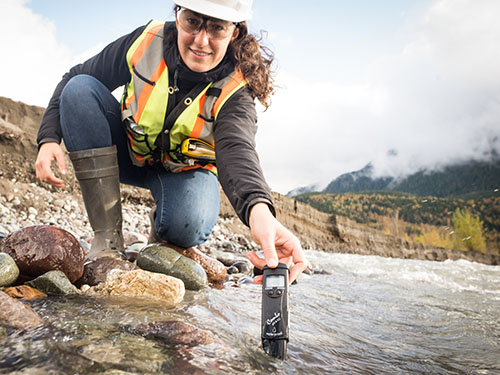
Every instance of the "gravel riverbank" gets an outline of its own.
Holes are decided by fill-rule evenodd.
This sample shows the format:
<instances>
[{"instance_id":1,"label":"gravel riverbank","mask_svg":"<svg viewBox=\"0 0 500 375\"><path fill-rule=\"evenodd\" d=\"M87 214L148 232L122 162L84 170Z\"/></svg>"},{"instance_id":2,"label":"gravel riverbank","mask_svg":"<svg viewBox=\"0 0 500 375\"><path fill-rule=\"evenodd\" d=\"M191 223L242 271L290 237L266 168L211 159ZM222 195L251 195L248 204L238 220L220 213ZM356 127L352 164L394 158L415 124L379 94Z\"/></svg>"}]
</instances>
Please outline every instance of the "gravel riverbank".
<instances>
[{"instance_id":1,"label":"gravel riverbank","mask_svg":"<svg viewBox=\"0 0 500 375\"><path fill-rule=\"evenodd\" d=\"M0 193L0 237L28 226L35 225L54 225L71 233L79 240L84 249L89 249L93 234L87 218L83 202L76 194L63 190L46 189L34 183L19 183L10 181L10 186L4 193ZM149 214L153 201L144 192L125 188L123 196L122 208L123 218L123 230L126 246L135 243L146 243L150 229ZM233 228L241 224L236 217L225 217L221 216L210 237L204 244L199 246L201 250L215 257L224 258L224 253L232 253L238 258L237 254L240 253L242 259L247 251L252 250L259 251L259 246L244 234L234 232Z\"/></svg>"}]
</instances>

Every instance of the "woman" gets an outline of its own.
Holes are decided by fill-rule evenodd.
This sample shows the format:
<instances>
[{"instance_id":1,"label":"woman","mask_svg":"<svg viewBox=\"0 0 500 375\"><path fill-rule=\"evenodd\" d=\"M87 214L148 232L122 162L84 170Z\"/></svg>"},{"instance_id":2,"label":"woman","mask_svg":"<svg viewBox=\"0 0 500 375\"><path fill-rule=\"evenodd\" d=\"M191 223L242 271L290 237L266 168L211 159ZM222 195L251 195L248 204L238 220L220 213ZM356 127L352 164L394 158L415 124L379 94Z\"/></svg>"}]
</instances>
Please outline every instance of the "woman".
<instances>
[{"instance_id":1,"label":"woman","mask_svg":"<svg viewBox=\"0 0 500 375\"><path fill-rule=\"evenodd\" d=\"M59 144L63 137L80 184L90 223L95 235L89 256L94 258L123 250L119 182L149 188L157 204L151 215L152 225L151 241L160 240L185 248L203 243L209 236L219 214L218 179L241 220L250 227L254 239L263 248L265 260L250 252L247 257L258 269L266 265L275 268L278 262L294 263L290 275L290 283L306 268L305 258L298 239L276 220L271 195L262 173L254 146L257 119L254 102L254 97L267 107L272 89L270 66L272 59L262 55L258 41L247 32L245 20L250 18L252 0L229 1L203 0L174 0L176 21L164 23L151 22L110 44L99 54L70 70L58 85L43 117L38 136L39 151L35 170L39 179L57 187L64 187L64 183L51 172L51 163L55 160L61 172L65 173L63 153ZM126 85L120 105L110 93L121 85ZM210 149L215 144L216 167Z\"/></svg>"}]
</instances>

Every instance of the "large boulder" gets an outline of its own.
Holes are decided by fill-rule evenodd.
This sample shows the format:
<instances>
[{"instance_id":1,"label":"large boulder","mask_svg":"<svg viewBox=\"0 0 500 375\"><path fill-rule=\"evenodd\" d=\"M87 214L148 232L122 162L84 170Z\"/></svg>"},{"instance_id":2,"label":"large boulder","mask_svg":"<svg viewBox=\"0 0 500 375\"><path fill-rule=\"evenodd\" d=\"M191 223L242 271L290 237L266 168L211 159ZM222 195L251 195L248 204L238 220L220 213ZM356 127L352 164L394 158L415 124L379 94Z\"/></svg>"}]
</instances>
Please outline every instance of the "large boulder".
<instances>
[{"instance_id":1,"label":"large boulder","mask_svg":"<svg viewBox=\"0 0 500 375\"><path fill-rule=\"evenodd\" d=\"M43 325L42 319L35 310L26 304L19 301L0 291L0 324L20 329L28 329L37 327Z\"/></svg>"},{"instance_id":2,"label":"large boulder","mask_svg":"<svg viewBox=\"0 0 500 375\"><path fill-rule=\"evenodd\" d=\"M206 272L198 263L191 259L180 254L173 248L158 244L150 244L139 252L136 263L140 268L149 271L169 275L182 280L187 290L199 290L207 286L208 282Z\"/></svg>"},{"instance_id":3,"label":"large boulder","mask_svg":"<svg viewBox=\"0 0 500 375\"><path fill-rule=\"evenodd\" d=\"M59 270L65 273L69 280L73 283L81 277L84 269L85 255L84 251L77 239L70 233L64 230L54 226L42 225L36 225L23 228L8 235L0 243L0 252L4 252L10 255L14 260L19 268L21 275L31 279L42 275L51 270Z\"/></svg>"},{"instance_id":4,"label":"large boulder","mask_svg":"<svg viewBox=\"0 0 500 375\"><path fill-rule=\"evenodd\" d=\"M90 288L84 292L89 295L117 296L134 297L139 297L158 300L170 305L175 305L182 301L185 293L184 283L179 279L164 274L145 271L140 269L129 271L114 269L108 273L106 281Z\"/></svg>"}]
</instances>

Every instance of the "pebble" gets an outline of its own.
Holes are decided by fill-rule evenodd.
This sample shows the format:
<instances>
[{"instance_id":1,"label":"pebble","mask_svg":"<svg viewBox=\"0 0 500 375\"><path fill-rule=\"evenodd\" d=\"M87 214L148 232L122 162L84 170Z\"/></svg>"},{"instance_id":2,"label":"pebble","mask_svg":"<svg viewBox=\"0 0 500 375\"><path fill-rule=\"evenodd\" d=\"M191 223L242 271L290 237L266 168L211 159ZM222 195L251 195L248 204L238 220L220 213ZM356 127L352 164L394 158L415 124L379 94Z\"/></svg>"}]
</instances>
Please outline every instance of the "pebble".
<instances>
[{"instance_id":1,"label":"pebble","mask_svg":"<svg viewBox=\"0 0 500 375\"><path fill-rule=\"evenodd\" d=\"M41 276L40 276L35 279L28 282L27 285L34 288L39 290L47 294L59 295L63 295L78 294L78 289L71 283L67 277L63 272L58 270L53 270L55 271L50 271Z\"/></svg>"},{"instance_id":2,"label":"pebble","mask_svg":"<svg viewBox=\"0 0 500 375\"><path fill-rule=\"evenodd\" d=\"M254 267L250 262L246 261L242 261L240 262L236 262L231 266L237 268L238 272L238 273L242 273L248 275L252 275Z\"/></svg>"},{"instance_id":3,"label":"pebble","mask_svg":"<svg viewBox=\"0 0 500 375\"><path fill-rule=\"evenodd\" d=\"M62 208L64 205L65 204L63 200L59 199L57 199L53 201L53 205L57 207Z\"/></svg>"},{"instance_id":4,"label":"pebble","mask_svg":"<svg viewBox=\"0 0 500 375\"><path fill-rule=\"evenodd\" d=\"M14 260L9 254L5 253L0 253L0 287L8 286L14 283L17 279L20 273L19 269Z\"/></svg>"},{"instance_id":5,"label":"pebble","mask_svg":"<svg viewBox=\"0 0 500 375\"><path fill-rule=\"evenodd\" d=\"M14 298L26 300L30 300L41 299L47 297L47 294L40 291L27 285L18 285L20 286L15 286L7 288L4 291L5 293Z\"/></svg>"},{"instance_id":6,"label":"pebble","mask_svg":"<svg viewBox=\"0 0 500 375\"><path fill-rule=\"evenodd\" d=\"M212 332L198 328L188 323L180 321L159 321L153 322L139 324L134 330L134 332L145 337L150 337L160 339L170 345L180 345L193 346L209 344L214 341L214 336Z\"/></svg>"}]
</instances>

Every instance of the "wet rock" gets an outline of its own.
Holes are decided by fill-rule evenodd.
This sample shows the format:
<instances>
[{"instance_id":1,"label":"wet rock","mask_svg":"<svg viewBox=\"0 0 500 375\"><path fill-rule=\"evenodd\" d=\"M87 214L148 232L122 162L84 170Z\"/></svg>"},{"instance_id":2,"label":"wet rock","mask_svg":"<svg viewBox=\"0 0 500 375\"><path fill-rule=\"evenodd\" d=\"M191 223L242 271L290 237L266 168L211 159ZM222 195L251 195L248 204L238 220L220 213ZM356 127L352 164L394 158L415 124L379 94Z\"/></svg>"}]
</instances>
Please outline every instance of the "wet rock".
<instances>
[{"instance_id":1,"label":"wet rock","mask_svg":"<svg viewBox=\"0 0 500 375\"><path fill-rule=\"evenodd\" d=\"M97 363L104 364L112 364L117 365L123 362L126 358L117 346L110 342L102 342L98 341L98 342L85 345L79 348L78 352L81 356L90 360ZM123 371L118 373L123 374Z\"/></svg>"},{"instance_id":2,"label":"wet rock","mask_svg":"<svg viewBox=\"0 0 500 375\"><path fill-rule=\"evenodd\" d=\"M235 281L237 282L237 285L251 284L254 284L254 281L252 277L244 276Z\"/></svg>"},{"instance_id":3,"label":"wet rock","mask_svg":"<svg viewBox=\"0 0 500 375\"><path fill-rule=\"evenodd\" d=\"M129 271L115 269L110 271L105 282L99 284L88 289L84 294L93 295L118 296L152 298L166 303L170 305L174 305L182 301L185 293L184 283L179 279L164 274L145 271L140 269Z\"/></svg>"},{"instance_id":4,"label":"wet rock","mask_svg":"<svg viewBox=\"0 0 500 375\"><path fill-rule=\"evenodd\" d=\"M249 246L250 242L244 237L243 236L239 236L238 238L238 242L241 246L245 247Z\"/></svg>"},{"instance_id":5,"label":"wet rock","mask_svg":"<svg viewBox=\"0 0 500 375\"><path fill-rule=\"evenodd\" d=\"M29 300L41 299L47 297L47 295L39 290L31 287L27 285L18 285L20 286L9 287L3 291L11 297L20 299Z\"/></svg>"},{"instance_id":6,"label":"wet rock","mask_svg":"<svg viewBox=\"0 0 500 375\"><path fill-rule=\"evenodd\" d=\"M153 338L160 339L171 345L180 345L193 346L209 344L214 341L214 335L209 331L200 329L188 323L180 321L157 321L159 322L142 323L135 328L134 332L148 338Z\"/></svg>"},{"instance_id":7,"label":"wet rock","mask_svg":"<svg viewBox=\"0 0 500 375\"><path fill-rule=\"evenodd\" d=\"M0 253L0 287L8 286L14 283L17 279L19 275L20 271L13 258L9 254L5 253Z\"/></svg>"},{"instance_id":8,"label":"wet rock","mask_svg":"<svg viewBox=\"0 0 500 375\"><path fill-rule=\"evenodd\" d=\"M74 284L79 287L85 284L90 286L94 286L102 282L106 281L107 276L110 271L114 269L119 269L127 271L133 270L138 268L135 264L119 259L112 257L103 257L95 260L89 263L85 264L84 269L83 276Z\"/></svg>"},{"instance_id":9,"label":"wet rock","mask_svg":"<svg viewBox=\"0 0 500 375\"><path fill-rule=\"evenodd\" d=\"M60 295L78 294L78 290L69 280L65 274L61 271L57 270L53 270L46 273L28 282L27 285L39 290L47 294Z\"/></svg>"},{"instance_id":10,"label":"wet rock","mask_svg":"<svg viewBox=\"0 0 500 375\"><path fill-rule=\"evenodd\" d=\"M232 274L239 273L239 272L238 268L234 266L231 266L227 268L227 274Z\"/></svg>"},{"instance_id":11,"label":"wet rock","mask_svg":"<svg viewBox=\"0 0 500 375\"><path fill-rule=\"evenodd\" d=\"M19 301L0 291L0 324L20 329L26 329L35 328L44 325L41 318L36 311L26 304Z\"/></svg>"},{"instance_id":12,"label":"wet rock","mask_svg":"<svg viewBox=\"0 0 500 375\"><path fill-rule=\"evenodd\" d=\"M236 247L233 242L227 240L223 242L222 247L227 251L235 251L236 249Z\"/></svg>"},{"instance_id":13,"label":"wet rock","mask_svg":"<svg viewBox=\"0 0 500 375\"><path fill-rule=\"evenodd\" d=\"M243 261L239 262L237 262L232 265L232 266L237 268L239 273L242 273L246 275L252 275L254 266L249 262Z\"/></svg>"},{"instance_id":14,"label":"wet rock","mask_svg":"<svg viewBox=\"0 0 500 375\"><path fill-rule=\"evenodd\" d=\"M314 274L331 275L332 273L328 271L321 269L316 269L316 268L312 270L313 275Z\"/></svg>"},{"instance_id":15,"label":"wet rock","mask_svg":"<svg viewBox=\"0 0 500 375\"><path fill-rule=\"evenodd\" d=\"M85 256L84 251L76 238L70 233L54 226L44 225L37 225L23 228L8 235L0 243L0 251L10 254L19 268L21 274L28 277L33 278L52 270L59 270L65 273L70 281L74 282L80 278L83 273Z\"/></svg>"},{"instance_id":16,"label":"wet rock","mask_svg":"<svg viewBox=\"0 0 500 375\"><path fill-rule=\"evenodd\" d=\"M208 281L211 283L221 283L225 281L227 274L225 266L220 262L216 259L210 257L206 255L196 248L189 248L185 249L174 246L172 246L176 251L200 264L205 271L207 275Z\"/></svg>"},{"instance_id":17,"label":"wet rock","mask_svg":"<svg viewBox=\"0 0 500 375\"><path fill-rule=\"evenodd\" d=\"M311 265L309 265L303 272L303 274L312 275L313 273L313 269Z\"/></svg>"},{"instance_id":18,"label":"wet rock","mask_svg":"<svg viewBox=\"0 0 500 375\"><path fill-rule=\"evenodd\" d=\"M135 262L137 258L139 253L147 244L145 243L133 243L133 244L129 246L124 250L127 260L131 262Z\"/></svg>"},{"instance_id":19,"label":"wet rock","mask_svg":"<svg viewBox=\"0 0 500 375\"><path fill-rule=\"evenodd\" d=\"M182 280L186 288L190 290L199 290L207 286L208 282L206 273L202 267L192 259L182 255L172 248L157 244L151 244L140 251L136 263L140 268L149 271L169 275Z\"/></svg>"},{"instance_id":20,"label":"wet rock","mask_svg":"<svg viewBox=\"0 0 500 375\"><path fill-rule=\"evenodd\" d=\"M234 258L232 256L228 256L228 255L224 253L223 255L217 257L217 260L227 267L231 267L235 262Z\"/></svg>"}]
</instances>

